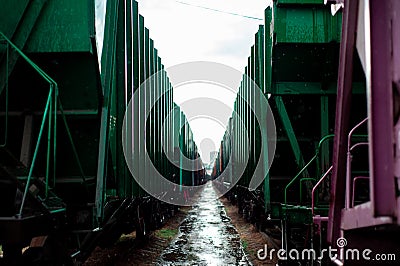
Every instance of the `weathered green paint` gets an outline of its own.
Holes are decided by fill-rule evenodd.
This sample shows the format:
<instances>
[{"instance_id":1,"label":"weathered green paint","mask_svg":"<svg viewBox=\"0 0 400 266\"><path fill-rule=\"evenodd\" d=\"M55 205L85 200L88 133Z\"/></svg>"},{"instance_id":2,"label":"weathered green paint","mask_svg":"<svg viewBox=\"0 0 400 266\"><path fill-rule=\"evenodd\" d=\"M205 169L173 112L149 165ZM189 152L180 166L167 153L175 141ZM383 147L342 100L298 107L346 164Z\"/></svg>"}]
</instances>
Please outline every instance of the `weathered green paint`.
<instances>
[{"instance_id":1,"label":"weathered green paint","mask_svg":"<svg viewBox=\"0 0 400 266\"><path fill-rule=\"evenodd\" d=\"M95 200L96 208L96 215L98 219L103 216L105 197L107 195L116 196L116 189L107 186L106 178L107 174L112 176L116 176L115 158L115 142L113 142L115 134L115 105L113 100L115 96L114 83L115 64L116 36L115 28L117 23L118 1L107 1L106 13L105 16L104 43L109 45L103 45L101 63L101 79L103 100L103 104L101 114L101 122L99 145L98 167L97 174L96 196ZM109 145L112 141L114 145ZM110 165L107 161L111 161ZM111 168L107 167L111 165Z\"/></svg>"},{"instance_id":2,"label":"weathered green paint","mask_svg":"<svg viewBox=\"0 0 400 266\"><path fill-rule=\"evenodd\" d=\"M30 2L24 1L17 1L3 0L1 9L0 10L0 31L4 33L14 44L22 50L24 50L25 45L39 16L46 1L44 0ZM20 55L13 49L9 49L8 59L0 63L0 77L5 77L11 74ZM0 95L4 87L3 79L0 82ZM0 46L0 52L3 52L2 48Z\"/></svg>"},{"instance_id":3,"label":"weathered green paint","mask_svg":"<svg viewBox=\"0 0 400 266\"><path fill-rule=\"evenodd\" d=\"M161 122L162 106L161 97L160 99L161 91L161 75L158 75L156 80L155 83L155 88L156 94L158 98L157 109L156 114L155 129L153 133L155 135L156 141L155 145L156 151L156 155L155 162L161 174L163 174L162 164L161 147L161 136L162 134L160 128ZM158 55L158 51L159 50L155 49L155 56L154 60L156 65L154 74L158 72L161 68L161 59Z\"/></svg>"},{"instance_id":4,"label":"weathered green paint","mask_svg":"<svg viewBox=\"0 0 400 266\"><path fill-rule=\"evenodd\" d=\"M271 93L272 89L272 59L273 39L273 35L274 23L272 13L272 7L269 7L265 9L265 16L264 39L264 54L263 58L264 64L263 62L264 70L264 93L266 94Z\"/></svg>"},{"instance_id":5,"label":"weathered green paint","mask_svg":"<svg viewBox=\"0 0 400 266\"><path fill-rule=\"evenodd\" d=\"M25 11L30 1L28 0L22 0L18 1L12 0L2 0L1 4L0 15L0 31L3 32L11 41L13 35L16 30L18 25L23 17Z\"/></svg>"},{"instance_id":6,"label":"weathered green paint","mask_svg":"<svg viewBox=\"0 0 400 266\"><path fill-rule=\"evenodd\" d=\"M146 77L145 60L145 36L144 17L140 15L139 16L139 36L140 40L139 45L139 50L140 64L139 62L140 70L140 77L139 84L141 84L145 81Z\"/></svg>"},{"instance_id":7,"label":"weathered green paint","mask_svg":"<svg viewBox=\"0 0 400 266\"><path fill-rule=\"evenodd\" d=\"M49 0L46 5L34 28L26 47L26 52L77 52L92 51L92 47L90 38L94 32L95 23L94 22L94 0Z\"/></svg>"},{"instance_id":8,"label":"weathered green paint","mask_svg":"<svg viewBox=\"0 0 400 266\"><path fill-rule=\"evenodd\" d=\"M133 67L134 63L133 54L133 44L134 40L132 38L133 33L132 8L132 1L125 1L125 11L124 9L125 16L125 72L126 77L125 79L125 93L125 107L121 119L123 119L126 114L128 120L132 121L133 117L132 118L133 113L126 113L127 108L129 102L132 97L134 83L133 85ZM126 196L132 195L132 190L134 187L134 181L128 168L125 166L125 176L124 174L125 182L125 186ZM131 150L133 138L125 136L126 141L125 145L129 153ZM126 165L125 156L121 150L123 160L125 165ZM131 130L126 129L125 134L132 134Z\"/></svg>"},{"instance_id":9,"label":"weathered green paint","mask_svg":"<svg viewBox=\"0 0 400 266\"><path fill-rule=\"evenodd\" d=\"M276 3L274 3L274 32L276 37L275 41L278 43L327 43L333 41L340 41L341 25L341 15L332 16L329 9L322 4L318 5L314 8L300 8L297 6L285 5L277 7ZM266 25L270 24L270 21L266 20Z\"/></svg>"},{"instance_id":10,"label":"weathered green paint","mask_svg":"<svg viewBox=\"0 0 400 266\"><path fill-rule=\"evenodd\" d=\"M140 54L139 47L140 39L139 34L140 25L138 9L138 4L136 1L132 1L132 14L131 19L132 35L127 37L132 40L132 63L133 61L132 70L132 87L128 89L130 89L133 93L139 88L140 84ZM133 123L135 130L139 126L136 120L138 116L136 115L139 109L135 101L132 105ZM141 189L139 185L136 181L132 179L132 186L131 191L132 195L138 195L141 193ZM137 167L137 158L138 152L137 145L133 145L133 149L132 154L135 155L132 160L136 160L135 167ZM139 143L136 130L132 132L133 135L131 140L135 143Z\"/></svg>"},{"instance_id":11,"label":"weathered green paint","mask_svg":"<svg viewBox=\"0 0 400 266\"><path fill-rule=\"evenodd\" d=\"M116 133L115 137L116 155L115 159L118 188L118 193L121 197L125 197L128 195L127 187L128 189L127 176L128 170L126 166L125 159L123 155L123 150L121 141L122 137L122 129L123 119L127 104L126 101L126 79L125 75L126 73L125 58L126 54L125 45L125 10L124 1L119 1L118 10L117 30L116 49L116 85L115 89L116 113Z\"/></svg>"},{"instance_id":12,"label":"weathered green paint","mask_svg":"<svg viewBox=\"0 0 400 266\"><path fill-rule=\"evenodd\" d=\"M164 105L163 104L163 95L162 98L159 98L158 109L157 120L157 124L156 131L153 133L156 135L157 141L156 146L157 144L157 160L156 162L158 166L159 164L160 173L164 175L165 174L163 166L162 148L161 144L161 140L162 136L161 129L162 122L164 122L164 119L162 118ZM158 97L160 97L162 92L162 75L158 74L157 79L157 83L156 88ZM161 59L158 55L158 51L156 50L157 51L155 59L157 63L156 73L157 73L162 70L161 69L162 65Z\"/></svg>"},{"instance_id":13,"label":"weathered green paint","mask_svg":"<svg viewBox=\"0 0 400 266\"><path fill-rule=\"evenodd\" d=\"M263 65L264 59L264 27L263 25L259 25L259 27L258 32L257 32L255 41L256 43L255 48L256 46L256 83L263 92L264 90L264 85L265 87L264 80L264 63Z\"/></svg>"},{"instance_id":14,"label":"weathered green paint","mask_svg":"<svg viewBox=\"0 0 400 266\"><path fill-rule=\"evenodd\" d=\"M178 126L178 132L180 132L179 137L179 148L182 152L183 154L184 150L184 139L185 131L184 127L180 128ZM182 156L179 156L179 167L180 165L179 172L179 188L180 192L182 191L183 179L183 171L182 167L183 165L182 158L183 160ZM177 125L181 125L184 118L183 115L183 113L179 112L179 124Z\"/></svg>"},{"instance_id":15,"label":"weathered green paint","mask_svg":"<svg viewBox=\"0 0 400 266\"><path fill-rule=\"evenodd\" d=\"M265 30L264 26L260 25L256 39L257 54L258 76L258 85L265 94L266 89L265 79L264 75L265 71L265 63L264 63L266 59L265 55L266 53L265 49L267 49L265 45ZM269 161L270 161L268 149L268 141L262 143L263 147L259 160L261 160L263 169L264 177L263 192L264 190L264 210L267 214L271 212L271 203L270 186ZM258 113L261 114L261 120L266 121L268 115L265 110L261 110L257 109ZM268 128L263 129L265 130L261 130L261 141L264 139L268 139ZM260 104L257 104L258 108L260 108ZM261 98L256 100L261 101Z\"/></svg>"},{"instance_id":16,"label":"weathered green paint","mask_svg":"<svg viewBox=\"0 0 400 266\"><path fill-rule=\"evenodd\" d=\"M250 153L249 164L250 166L248 174L248 182L250 183L251 178L253 174L256 164L255 151L256 153L255 140L255 117L251 108L251 106L254 106L255 99L254 95L256 94L254 93L255 89L254 82L256 82L255 63L256 59L255 58L255 54L256 50L255 45L253 45L250 50L251 54L249 59L250 59L249 63L250 63L249 67L250 71L250 77L252 82L250 83L248 93L248 98L247 98L250 104L248 108L249 131L250 147Z\"/></svg>"},{"instance_id":17,"label":"weathered green paint","mask_svg":"<svg viewBox=\"0 0 400 266\"><path fill-rule=\"evenodd\" d=\"M144 17L139 14L139 86L146 80L147 64L145 56L148 49L148 41L146 41L146 32L144 24ZM142 91L139 91L139 95L138 99L134 103L135 107L134 107L137 114L135 117L137 118L134 123L136 129L137 128L144 127L143 115L148 109L140 107L144 104L142 100L144 96ZM139 155L144 152L144 147L135 145L134 150L136 156L134 158L135 162L135 166L139 169L139 175L142 176L146 174L147 164L143 165L142 156ZM135 142L138 143L143 139L142 132L138 130L139 131L135 131ZM149 140L147 140L145 144L147 148L148 146Z\"/></svg>"},{"instance_id":18,"label":"weathered green paint","mask_svg":"<svg viewBox=\"0 0 400 266\"><path fill-rule=\"evenodd\" d=\"M150 118L148 121L150 125L151 139L149 152L150 158L152 159L153 165L154 163L156 150L155 146L156 142L156 136L153 134L155 131L156 112L155 105L151 111ZM154 42L150 37L149 39L149 43L148 60L149 64L148 66L148 70L146 78L150 77L154 74L156 65L155 67L154 52L155 54L154 47ZM154 81L152 78L149 83L151 93L151 102L154 102L155 97L156 97L154 86Z\"/></svg>"}]
</instances>

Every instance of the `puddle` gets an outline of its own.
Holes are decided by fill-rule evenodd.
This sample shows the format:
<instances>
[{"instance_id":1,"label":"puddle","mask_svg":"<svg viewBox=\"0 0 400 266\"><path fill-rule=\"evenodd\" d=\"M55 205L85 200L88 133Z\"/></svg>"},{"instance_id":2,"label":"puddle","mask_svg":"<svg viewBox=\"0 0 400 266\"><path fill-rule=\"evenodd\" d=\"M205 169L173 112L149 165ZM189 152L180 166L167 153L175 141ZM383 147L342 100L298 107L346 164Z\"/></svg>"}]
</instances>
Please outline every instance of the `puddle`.
<instances>
[{"instance_id":1,"label":"puddle","mask_svg":"<svg viewBox=\"0 0 400 266\"><path fill-rule=\"evenodd\" d=\"M187 217L182 223L179 229L179 234L163 252L158 261L157 265L251 265L245 255L237 232L226 215L224 208L220 200L216 199L217 195L210 182L202 192L197 204L188 213Z\"/></svg>"}]
</instances>

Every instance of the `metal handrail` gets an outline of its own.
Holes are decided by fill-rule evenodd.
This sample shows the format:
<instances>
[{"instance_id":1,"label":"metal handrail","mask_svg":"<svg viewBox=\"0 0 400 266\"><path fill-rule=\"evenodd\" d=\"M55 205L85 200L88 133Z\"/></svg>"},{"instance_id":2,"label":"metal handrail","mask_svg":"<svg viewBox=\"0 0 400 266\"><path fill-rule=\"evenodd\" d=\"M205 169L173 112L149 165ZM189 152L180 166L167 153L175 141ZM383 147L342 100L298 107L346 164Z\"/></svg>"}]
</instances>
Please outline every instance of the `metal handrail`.
<instances>
[{"instance_id":1,"label":"metal handrail","mask_svg":"<svg viewBox=\"0 0 400 266\"><path fill-rule=\"evenodd\" d=\"M286 185L284 193L284 204L287 205L287 191L288 189L297 179L311 164L312 162L318 158L319 154L321 148L323 143L327 140L334 137L334 134L331 134L324 136L320 141L317 148L316 147L316 152L315 154L310 160L295 176L290 182ZM365 137L368 135L352 135L355 137Z\"/></svg>"},{"instance_id":2,"label":"metal handrail","mask_svg":"<svg viewBox=\"0 0 400 266\"><path fill-rule=\"evenodd\" d=\"M21 217L28 192L36 160L46 121L48 115L49 125L47 143L48 143L46 163L46 171L45 192L46 198L48 197L49 187L50 165L50 155L51 143L53 146L53 177L55 181L56 165L56 150L57 108L57 103L59 104L59 108L66 128L70 143L71 143L75 158L77 160L78 166L82 176L83 181L86 186L86 178L73 141L66 119L58 93L58 84L26 55L0 31L0 37L4 39L38 74L50 85L49 93L47 99L36 145L29 171L21 204L19 211L18 216ZM52 128L52 124L52 118L54 119L54 124ZM53 133L53 144L52 142L52 134ZM51 116L54 114L54 117ZM53 129L53 132L50 130Z\"/></svg>"},{"instance_id":3,"label":"metal handrail","mask_svg":"<svg viewBox=\"0 0 400 266\"><path fill-rule=\"evenodd\" d=\"M347 144L347 148L346 169L346 178L345 199L345 208L348 209L350 208L351 180L351 171L352 173L351 164L351 158L352 160L351 152L353 148L360 146L357 144L353 147L351 146L351 142L354 132L366 122L368 121L368 117L366 117L360 122L352 128L348 134ZM365 143L361 144L359 145L365 145L363 144Z\"/></svg>"},{"instance_id":4,"label":"metal handrail","mask_svg":"<svg viewBox=\"0 0 400 266\"><path fill-rule=\"evenodd\" d=\"M320 151L320 149L323 143L327 140L334 137L334 134L330 134L325 136L319 141L318 147L316 148L316 152L315 154L310 160L295 176L286 186L284 192L284 204L287 205L287 191L288 189L297 179L311 164L313 161L317 159Z\"/></svg>"},{"instance_id":5,"label":"metal handrail","mask_svg":"<svg viewBox=\"0 0 400 266\"><path fill-rule=\"evenodd\" d=\"M49 84L52 84L56 86L54 87L57 87L57 83L46 73L30 59L14 44L0 31L0 36L9 43L9 45L13 47L22 58L38 72L38 74L42 76Z\"/></svg>"},{"instance_id":6,"label":"metal handrail","mask_svg":"<svg viewBox=\"0 0 400 266\"><path fill-rule=\"evenodd\" d=\"M311 208L312 216L314 216L315 200L314 198L315 192L317 188L324 180L329 174L332 171L333 167L334 166L330 166L330 167L320 179L315 185L312 190L312 195L311 193L312 199Z\"/></svg>"},{"instance_id":7,"label":"metal handrail","mask_svg":"<svg viewBox=\"0 0 400 266\"><path fill-rule=\"evenodd\" d=\"M348 146L347 144L348 151L349 153L351 146L351 139L353 135L353 134L355 131L357 129L365 123L368 119L368 117L365 118L355 126L352 128L348 134Z\"/></svg>"}]
</instances>

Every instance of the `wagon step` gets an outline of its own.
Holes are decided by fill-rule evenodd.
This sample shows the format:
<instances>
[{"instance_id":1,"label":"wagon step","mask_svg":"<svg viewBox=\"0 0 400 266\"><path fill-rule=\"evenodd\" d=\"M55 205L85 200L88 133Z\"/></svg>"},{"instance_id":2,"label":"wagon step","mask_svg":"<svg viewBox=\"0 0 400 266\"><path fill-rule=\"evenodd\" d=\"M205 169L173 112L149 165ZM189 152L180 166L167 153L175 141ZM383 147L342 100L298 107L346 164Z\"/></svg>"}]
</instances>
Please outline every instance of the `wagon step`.
<instances>
[{"instance_id":1,"label":"wagon step","mask_svg":"<svg viewBox=\"0 0 400 266\"><path fill-rule=\"evenodd\" d=\"M16 158L13 155L6 147L0 147L0 171L1 183L5 185L0 194L2 202L7 203L6 206L5 211L0 212L0 216L12 216L18 213L20 208L22 199L29 173L29 169ZM39 178L32 175L30 182L26 202L23 209L24 216L33 214L39 212L45 212L47 211L51 213L55 212L65 211L65 205L60 198L59 199L49 187L46 195L46 185L43 177Z\"/></svg>"}]
</instances>

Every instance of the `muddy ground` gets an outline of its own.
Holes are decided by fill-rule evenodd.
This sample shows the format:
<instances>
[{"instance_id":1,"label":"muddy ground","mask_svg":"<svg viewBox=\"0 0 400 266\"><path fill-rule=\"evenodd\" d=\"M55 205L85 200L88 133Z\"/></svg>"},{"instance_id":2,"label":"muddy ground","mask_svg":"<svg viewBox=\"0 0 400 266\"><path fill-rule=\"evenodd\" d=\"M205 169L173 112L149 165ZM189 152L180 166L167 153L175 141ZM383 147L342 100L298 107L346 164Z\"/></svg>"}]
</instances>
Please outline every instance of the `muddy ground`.
<instances>
[{"instance_id":1,"label":"muddy ground","mask_svg":"<svg viewBox=\"0 0 400 266\"><path fill-rule=\"evenodd\" d=\"M93 252L89 259L84 264L84 266L92 266L131 265L154 265L157 261L161 253L169 244L177 234L180 224L182 223L191 207L181 207L178 211L175 216L169 219L162 228L150 233L148 240L145 243L136 241L135 232L128 235L123 235L117 243L110 248L104 248L104 249L97 247Z\"/></svg>"},{"instance_id":2,"label":"muddy ground","mask_svg":"<svg viewBox=\"0 0 400 266\"><path fill-rule=\"evenodd\" d=\"M200 195L199 204L192 207L181 207L174 217L170 218L163 227L150 234L148 239L145 243L136 241L135 234L123 235L117 243L110 248L96 248L89 259L85 262L84 266L105 265L209 265L275 265L274 261L268 260L261 261L257 257L257 251L262 248L268 243L268 239L253 226L244 220L237 212L237 207L233 205L225 198L215 201L216 207L205 208L205 199L201 202L204 195ZM229 239L221 242L216 238L225 238L215 233L216 231L225 232L230 232ZM213 212L218 211L218 216ZM209 234L213 229L214 233ZM184 256L174 256L179 254Z\"/></svg>"}]
</instances>

